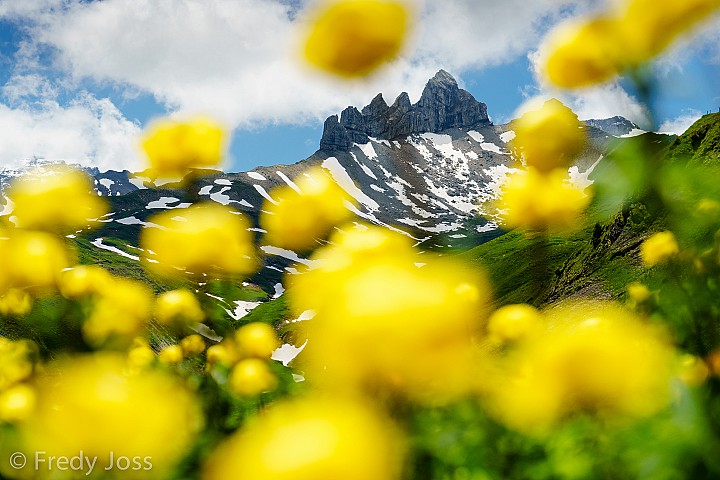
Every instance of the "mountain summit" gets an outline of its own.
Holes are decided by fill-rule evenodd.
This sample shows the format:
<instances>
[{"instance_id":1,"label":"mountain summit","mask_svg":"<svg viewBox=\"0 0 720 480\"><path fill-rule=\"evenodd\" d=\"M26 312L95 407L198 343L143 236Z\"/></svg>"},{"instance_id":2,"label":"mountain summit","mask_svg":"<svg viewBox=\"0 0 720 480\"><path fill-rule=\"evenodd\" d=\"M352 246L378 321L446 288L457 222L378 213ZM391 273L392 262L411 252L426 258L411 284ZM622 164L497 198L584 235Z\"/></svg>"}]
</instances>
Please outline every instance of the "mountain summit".
<instances>
[{"instance_id":1,"label":"mountain summit","mask_svg":"<svg viewBox=\"0 0 720 480\"><path fill-rule=\"evenodd\" d=\"M411 104L408 94L404 92L397 97L392 105L388 106L382 94L378 94L371 102L360 111L356 107L348 106L339 116L333 115L325 121L323 134L320 144L320 150L328 152L346 152L355 144L366 144L370 138L392 140L422 133L438 133L453 128L470 128L480 125L490 125L486 104L477 101L468 91L459 88L455 78L443 69L428 81L418 102Z\"/></svg>"}]
</instances>

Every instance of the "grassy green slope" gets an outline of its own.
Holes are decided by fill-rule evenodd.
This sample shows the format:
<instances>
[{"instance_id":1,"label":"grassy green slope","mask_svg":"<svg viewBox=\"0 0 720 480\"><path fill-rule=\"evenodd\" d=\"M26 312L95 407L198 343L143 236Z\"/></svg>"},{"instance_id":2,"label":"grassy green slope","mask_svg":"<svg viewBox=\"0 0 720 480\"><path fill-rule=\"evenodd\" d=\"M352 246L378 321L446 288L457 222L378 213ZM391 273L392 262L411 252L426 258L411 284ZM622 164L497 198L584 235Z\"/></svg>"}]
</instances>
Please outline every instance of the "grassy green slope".
<instances>
[{"instance_id":1,"label":"grassy green slope","mask_svg":"<svg viewBox=\"0 0 720 480\"><path fill-rule=\"evenodd\" d=\"M720 160L720 113L713 113L704 116L696 122L682 135L677 138L670 146L668 150L668 158L673 161L686 161L692 164L717 164Z\"/></svg>"}]
</instances>

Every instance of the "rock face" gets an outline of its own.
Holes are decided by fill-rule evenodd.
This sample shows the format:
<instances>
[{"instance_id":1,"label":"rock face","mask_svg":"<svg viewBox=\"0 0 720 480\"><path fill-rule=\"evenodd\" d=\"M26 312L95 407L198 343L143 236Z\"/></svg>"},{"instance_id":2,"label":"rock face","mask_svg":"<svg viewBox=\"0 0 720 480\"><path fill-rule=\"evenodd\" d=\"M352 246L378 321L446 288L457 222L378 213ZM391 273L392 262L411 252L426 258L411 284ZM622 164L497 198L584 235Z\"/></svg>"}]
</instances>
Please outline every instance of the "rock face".
<instances>
[{"instance_id":1,"label":"rock face","mask_svg":"<svg viewBox=\"0 0 720 480\"><path fill-rule=\"evenodd\" d=\"M426 85L418 102L412 105L407 93L401 93L390 107L380 93L360 112L354 107L345 108L340 117L332 116L326 120L322 139L320 145L322 151L348 151L353 143L364 144L368 142L370 137L378 139L392 140L420 133L438 133L451 128L468 128L480 125L490 125L486 105L478 101L468 92L459 88L455 79L446 71L440 70Z\"/></svg>"}]
</instances>

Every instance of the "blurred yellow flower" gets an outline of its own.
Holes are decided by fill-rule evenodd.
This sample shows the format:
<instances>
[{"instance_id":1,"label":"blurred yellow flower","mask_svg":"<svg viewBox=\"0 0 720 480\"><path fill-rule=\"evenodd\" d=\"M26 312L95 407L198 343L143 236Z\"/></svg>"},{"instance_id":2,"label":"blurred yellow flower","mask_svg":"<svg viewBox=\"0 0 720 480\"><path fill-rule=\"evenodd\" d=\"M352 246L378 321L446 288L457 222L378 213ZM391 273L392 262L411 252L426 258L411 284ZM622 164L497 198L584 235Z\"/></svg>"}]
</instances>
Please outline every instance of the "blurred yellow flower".
<instances>
[{"instance_id":1,"label":"blurred yellow flower","mask_svg":"<svg viewBox=\"0 0 720 480\"><path fill-rule=\"evenodd\" d=\"M506 228L522 228L536 230L560 230L569 228L577 224L589 202L590 198L585 192L570 184L567 172L561 169L554 170L546 174L539 172L532 167L527 170L511 174L506 184L501 187L500 197L497 201L496 205L499 211L501 224Z\"/></svg>"},{"instance_id":2,"label":"blurred yellow flower","mask_svg":"<svg viewBox=\"0 0 720 480\"><path fill-rule=\"evenodd\" d=\"M74 299L99 293L105 289L112 280L112 276L110 272L99 266L95 265L77 265L71 269L65 270L61 275L59 284L59 288L62 295L70 299Z\"/></svg>"},{"instance_id":3,"label":"blurred yellow flower","mask_svg":"<svg viewBox=\"0 0 720 480\"><path fill-rule=\"evenodd\" d=\"M63 242L53 235L39 231L9 230L7 237L0 237L0 256L2 256L3 264L0 270L0 293L9 288L26 289L32 293L36 292L43 293L57 286L62 270L70 265L70 253Z\"/></svg>"},{"instance_id":4,"label":"blurred yellow flower","mask_svg":"<svg viewBox=\"0 0 720 480\"><path fill-rule=\"evenodd\" d=\"M182 346L174 344L165 346L159 353L158 357L160 362L164 364L172 365L180 363L184 358Z\"/></svg>"},{"instance_id":5,"label":"blurred yellow flower","mask_svg":"<svg viewBox=\"0 0 720 480\"><path fill-rule=\"evenodd\" d=\"M321 167L313 167L293 179L300 192L289 186L281 186L272 190L271 195L278 203L265 200L260 216L260 225L267 233L263 240L265 244L298 251L306 250L318 245L317 240L325 238L332 228L353 215L346 206L347 202L357 204Z\"/></svg>"},{"instance_id":6,"label":"blurred yellow flower","mask_svg":"<svg viewBox=\"0 0 720 480\"><path fill-rule=\"evenodd\" d=\"M577 88L604 82L618 74L623 69L622 56L627 47L622 40L622 26L617 18L600 16L586 20L573 20L562 25L552 32L541 48L543 59L541 63L542 72L546 79L556 86L564 88Z\"/></svg>"},{"instance_id":7,"label":"blurred yellow flower","mask_svg":"<svg viewBox=\"0 0 720 480\"><path fill-rule=\"evenodd\" d=\"M226 339L219 344L210 346L207 350L206 355L208 366L212 367L216 365L231 366L238 362L240 356L235 345L232 341Z\"/></svg>"},{"instance_id":8,"label":"blurred yellow flower","mask_svg":"<svg viewBox=\"0 0 720 480\"><path fill-rule=\"evenodd\" d=\"M575 20L565 23L552 32L541 49L545 76L551 83L564 88L583 87L606 81L629 68L637 67L663 51L680 35L698 24L720 8L720 0L689 0L685 1L665 0L630 0L622 2L605 13L582 20Z\"/></svg>"},{"instance_id":9,"label":"blurred yellow flower","mask_svg":"<svg viewBox=\"0 0 720 480\"><path fill-rule=\"evenodd\" d=\"M184 122L165 120L156 123L149 128L142 142L142 146L150 163L150 167L154 174L162 178L171 178L182 177L193 168L201 168L217 166L221 162L226 142L224 129L218 124L209 119L201 117Z\"/></svg>"},{"instance_id":10,"label":"blurred yellow flower","mask_svg":"<svg viewBox=\"0 0 720 480\"><path fill-rule=\"evenodd\" d=\"M156 356L153 350L147 345L134 345L128 352L128 364L131 369L138 369L143 368L151 364L155 360Z\"/></svg>"},{"instance_id":11,"label":"blurred yellow flower","mask_svg":"<svg viewBox=\"0 0 720 480\"><path fill-rule=\"evenodd\" d=\"M73 456L82 451L88 458L98 457L95 471L101 472L109 466L111 452L115 459L122 456L147 459L151 466L150 470L122 472L136 478L165 478L169 471L184 455L202 426L202 417L195 397L173 378L148 368L138 375L126 372L126 362L122 355L98 354L64 360L48 368L49 374L38 380L38 404L36 412L19 427L29 449L57 456Z\"/></svg>"},{"instance_id":12,"label":"blurred yellow flower","mask_svg":"<svg viewBox=\"0 0 720 480\"><path fill-rule=\"evenodd\" d=\"M252 396L271 391L277 387L278 381L266 361L258 358L250 358L239 361L233 368L228 379L228 385L231 391L240 396Z\"/></svg>"},{"instance_id":13,"label":"blurred yellow flower","mask_svg":"<svg viewBox=\"0 0 720 480\"><path fill-rule=\"evenodd\" d=\"M527 166L534 167L542 172L547 172L556 168L568 167L572 161L583 149L587 140L587 136L582 124L575 113L556 99L552 99L545 102L541 108L526 113L513 123L513 129L516 135L512 143L522 156Z\"/></svg>"},{"instance_id":14,"label":"blurred yellow flower","mask_svg":"<svg viewBox=\"0 0 720 480\"><path fill-rule=\"evenodd\" d=\"M28 340L13 341L4 337L0 337L0 392L17 383L27 379L31 376L34 366L34 358L37 354L37 349L36 345Z\"/></svg>"},{"instance_id":15,"label":"blurred yellow flower","mask_svg":"<svg viewBox=\"0 0 720 480\"><path fill-rule=\"evenodd\" d=\"M255 322L246 325L237 330L235 334L235 342L239 352L244 357L253 357L269 359L273 352L279 345L279 341L274 329L268 324Z\"/></svg>"},{"instance_id":16,"label":"blurred yellow flower","mask_svg":"<svg viewBox=\"0 0 720 480\"><path fill-rule=\"evenodd\" d=\"M512 342L526 337L532 334L542 327L543 320L541 314L535 307L525 304L515 304L501 307L490 315L487 325L487 332L491 341L501 344L507 342Z\"/></svg>"},{"instance_id":17,"label":"blurred yellow flower","mask_svg":"<svg viewBox=\"0 0 720 480\"><path fill-rule=\"evenodd\" d=\"M720 0L685 0L681 1L667 0L629 0L624 10L621 14L624 40L629 64L636 65L646 61L665 50L676 38L706 19L720 8Z\"/></svg>"},{"instance_id":18,"label":"blurred yellow flower","mask_svg":"<svg viewBox=\"0 0 720 480\"><path fill-rule=\"evenodd\" d=\"M651 267L664 262L679 253L679 247L673 233L669 231L654 233L642 243L640 247L640 255L643 262L646 266Z\"/></svg>"},{"instance_id":19,"label":"blurred yellow flower","mask_svg":"<svg viewBox=\"0 0 720 480\"><path fill-rule=\"evenodd\" d=\"M259 480L370 480L399 480L403 458L403 448L397 428L385 417L356 401L327 398L307 398L299 401L282 403L272 406L266 414L258 418L221 445L210 457L202 476L203 480L225 480L231 478Z\"/></svg>"},{"instance_id":20,"label":"blurred yellow flower","mask_svg":"<svg viewBox=\"0 0 720 480\"><path fill-rule=\"evenodd\" d=\"M469 370L474 352L471 343L472 336L480 331L489 295L488 285L481 274L453 260L428 254L420 255L398 234L380 227L370 226L364 231L349 229L331 236L331 245L318 249L312 257L318 266L299 275L288 276L288 301L294 311L314 310L316 316L306 323L308 345L304 352L308 375L317 381L326 381L330 387L341 388L356 385L381 385L421 396L450 397L473 387Z\"/></svg>"},{"instance_id":21,"label":"blurred yellow flower","mask_svg":"<svg viewBox=\"0 0 720 480\"><path fill-rule=\"evenodd\" d=\"M203 352L206 346L205 342L201 336L196 334L194 334L183 338L179 344L182 349L183 355L186 357L197 355Z\"/></svg>"},{"instance_id":22,"label":"blurred yellow flower","mask_svg":"<svg viewBox=\"0 0 720 480\"><path fill-rule=\"evenodd\" d=\"M230 208L214 203L200 203L185 209L175 209L155 215L148 220L160 226L157 228L150 227L142 229L140 241L146 258L160 263L148 263L149 267L165 274L180 274L184 272L196 274L205 273L217 276L239 274L243 275L254 272L258 266L253 235L248 229L251 225L242 214Z\"/></svg>"},{"instance_id":23,"label":"blurred yellow flower","mask_svg":"<svg viewBox=\"0 0 720 480\"><path fill-rule=\"evenodd\" d=\"M14 204L12 214L15 218L15 223L19 228L42 230L63 233L69 233L86 227L107 212L107 203L94 192L91 178L85 172L59 165L49 170L31 172L12 181L8 189L7 194Z\"/></svg>"},{"instance_id":24,"label":"blurred yellow flower","mask_svg":"<svg viewBox=\"0 0 720 480\"><path fill-rule=\"evenodd\" d=\"M198 300L190 290L186 289L177 289L159 294L155 299L154 310L154 316L157 322L162 325L171 326L184 326L199 323L204 320L205 315Z\"/></svg>"},{"instance_id":25,"label":"blurred yellow flower","mask_svg":"<svg viewBox=\"0 0 720 480\"><path fill-rule=\"evenodd\" d=\"M13 423L18 423L28 418L34 412L36 401L36 394L34 389L26 384L19 384L0 392L0 422Z\"/></svg>"},{"instance_id":26,"label":"blurred yellow flower","mask_svg":"<svg viewBox=\"0 0 720 480\"><path fill-rule=\"evenodd\" d=\"M305 45L305 55L310 64L335 75L348 78L368 75L397 56L404 45L409 30L410 14L407 4L395 1L365 0L334 0L325 4L316 14L307 37Z\"/></svg>"},{"instance_id":27,"label":"blurred yellow flower","mask_svg":"<svg viewBox=\"0 0 720 480\"><path fill-rule=\"evenodd\" d=\"M651 294L649 288L645 285L638 282L634 282L627 285L627 291L629 296L632 300L638 304L645 302L649 298Z\"/></svg>"},{"instance_id":28,"label":"blurred yellow flower","mask_svg":"<svg viewBox=\"0 0 720 480\"><path fill-rule=\"evenodd\" d=\"M83 325L82 330L86 342L95 347L112 347L125 348L132 342L133 338L141 334L150 320L153 297L152 291L143 283L120 277L115 277L96 297L90 314Z\"/></svg>"},{"instance_id":29,"label":"blurred yellow flower","mask_svg":"<svg viewBox=\"0 0 720 480\"><path fill-rule=\"evenodd\" d=\"M5 315L17 315L19 316L24 315L30 312L32 308L32 300L31 296L22 290L10 288L4 294L0 294L0 314Z\"/></svg>"},{"instance_id":30,"label":"blurred yellow flower","mask_svg":"<svg viewBox=\"0 0 720 480\"><path fill-rule=\"evenodd\" d=\"M664 335L631 314L611 304L570 302L546 312L547 328L538 334L528 337L507 359L506 371L495 385L490 402L491 411L512 428L531 433L542 432L567 415L577 412L592 412L598 415L616 417L642 417L651 415L666 406L670 399L670 389L675 353Z\"/></svg>"}]
</instances>

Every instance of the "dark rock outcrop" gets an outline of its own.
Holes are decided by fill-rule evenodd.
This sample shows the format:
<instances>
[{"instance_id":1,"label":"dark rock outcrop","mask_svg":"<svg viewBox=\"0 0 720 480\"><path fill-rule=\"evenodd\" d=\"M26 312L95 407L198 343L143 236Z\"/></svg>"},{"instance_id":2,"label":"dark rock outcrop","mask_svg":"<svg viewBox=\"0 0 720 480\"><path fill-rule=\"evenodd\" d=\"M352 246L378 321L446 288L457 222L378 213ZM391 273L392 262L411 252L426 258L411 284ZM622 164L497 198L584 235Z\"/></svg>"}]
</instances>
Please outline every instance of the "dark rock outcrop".
<instances>
[{"instance_id":1,"label":"dark rock outcrop","mask_svg":"<svg viewBox=\"0 0 720 480\"><path fill-rule=\"evenodd\" d=\"M469 92L459 88L455 79L444 70L440 70L426 85L419 101L415 104L411 104L408 94L404 92L400 94L392 105L388 106L382 94L378 94L371 102L360 111L353 107L346 108L342 113L339 120L336 115L326 120L320 149L326 151L346 151L355 143L366 143L370 137L390 140L418 133L437 133L452 128L469 128L479 124L490 124L485 103L478 102Z\"/></svg>"}]
</instances>

